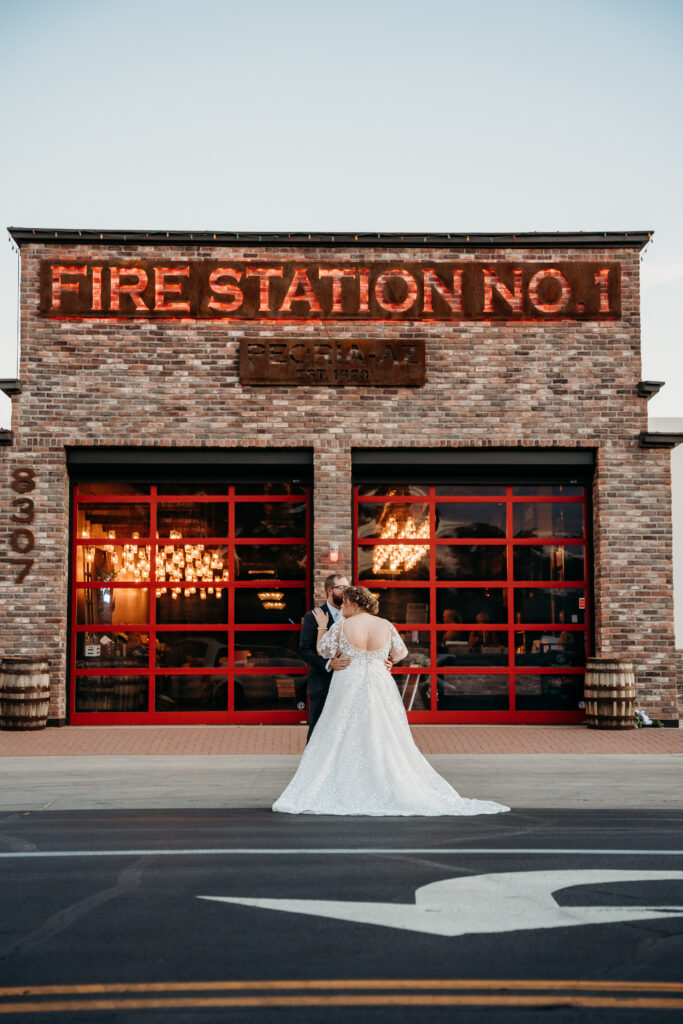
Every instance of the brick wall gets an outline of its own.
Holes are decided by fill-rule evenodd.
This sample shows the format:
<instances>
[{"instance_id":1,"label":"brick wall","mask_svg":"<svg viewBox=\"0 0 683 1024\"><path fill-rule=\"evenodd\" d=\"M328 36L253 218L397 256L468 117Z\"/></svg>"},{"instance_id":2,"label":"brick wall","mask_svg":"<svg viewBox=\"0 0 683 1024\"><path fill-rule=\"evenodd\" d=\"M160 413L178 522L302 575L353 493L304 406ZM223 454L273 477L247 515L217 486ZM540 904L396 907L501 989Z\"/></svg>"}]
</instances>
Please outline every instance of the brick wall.
<instances>
[{"instance_id":1,"label":"brick wall","mask_svg":"<svg viewBox=\"0 0 683 1024\"><path fill-rule=\"evenodd\" d=\"M25 390L13 403L14 446L3 450L3 508L15 496L8 488L13 468L31 465L36 471L34 571L17 586L3 567L0 650L8 656L39 652L49 656L54 686L52 717L64 717L68 574L68 485L64 448L74 445L313 447L314 453L314 554L317 588L331 567L324 559L330 540L340 543L340 570L349 571L351 560L351 449L366 447L584 447L598 451L594 493L596 653L622 653L635 659L641 706L657 718L677 718L673 632L669 452L638 448L638 431L647 428L647 403L635 395L640 374L639 259L633 248L609 249L608 258L622 263L622 319L616 322L432 323L363 323L363 337L402 339L421 334L426 340L427 382L423 388L242 388L238 378L238 342L244 337L318 335L321 326L305 323L49 320L38 316L40 259L230 259L410 260L416 251L335 249L293 250L195 247L28 245L22 247L21 309L22 321L21 377ZM550 262L605 259L605 250L555 248L520 250L420 250L420 259ZM358 324L334 323L334 337L358 337ZM10 524L5 514L0 537L6 552Z\"/></svg>"}]
</instances>

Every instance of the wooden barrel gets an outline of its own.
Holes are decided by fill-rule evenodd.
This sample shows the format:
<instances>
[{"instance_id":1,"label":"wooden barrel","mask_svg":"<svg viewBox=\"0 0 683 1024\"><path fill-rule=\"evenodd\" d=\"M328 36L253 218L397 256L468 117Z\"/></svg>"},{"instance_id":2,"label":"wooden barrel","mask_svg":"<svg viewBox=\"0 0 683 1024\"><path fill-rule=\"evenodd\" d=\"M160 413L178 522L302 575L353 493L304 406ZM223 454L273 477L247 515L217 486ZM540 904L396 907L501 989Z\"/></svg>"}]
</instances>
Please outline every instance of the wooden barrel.
<instances>
[{"instance_id":1,"label":"wooden barrel","mask_svg":"<svg viewBox=\"0 0 683 1024\"><path fill-rule=\"evenodd\" d=\"M589 728L604 729L628 729L635 728L635 709L636 691L633 665L616 657L587 658L584 693L586 708L586 724Z\"/></svg>"},{"instance_id":2,"label":"wooden barrel","mask_svg":"<svg viewBox=\"0 0 683 1024\"><path fill-rule=\"evenodd\" d=\"M4 658L0 667L0 729L9 730L38 730L46 727L49 707L50 681L47 661L39 658Z\"/></svg>"}]
</instances>

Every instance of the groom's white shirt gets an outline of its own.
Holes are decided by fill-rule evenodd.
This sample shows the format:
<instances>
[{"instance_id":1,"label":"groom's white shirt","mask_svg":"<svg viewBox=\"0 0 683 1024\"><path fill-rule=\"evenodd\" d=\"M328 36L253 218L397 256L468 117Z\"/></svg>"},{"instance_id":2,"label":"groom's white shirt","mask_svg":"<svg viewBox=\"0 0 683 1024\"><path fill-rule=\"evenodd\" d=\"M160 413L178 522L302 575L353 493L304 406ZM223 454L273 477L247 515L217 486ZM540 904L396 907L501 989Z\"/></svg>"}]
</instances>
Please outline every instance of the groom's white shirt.
<instances>
[{"instance_id":1,"label":"groom's white shirt","mask_svg":"<svg viewBox=\"0 0 683 1024\"><path fill-rule=\"evenodd\" d=\"M329 613L333 619L332 626L342 617L341 609L336 607L328 601L326 601L326 605ZM330 661L333 659L329 659L326 664L326 671L330 672Z\"/></svg>"}]
</instances>

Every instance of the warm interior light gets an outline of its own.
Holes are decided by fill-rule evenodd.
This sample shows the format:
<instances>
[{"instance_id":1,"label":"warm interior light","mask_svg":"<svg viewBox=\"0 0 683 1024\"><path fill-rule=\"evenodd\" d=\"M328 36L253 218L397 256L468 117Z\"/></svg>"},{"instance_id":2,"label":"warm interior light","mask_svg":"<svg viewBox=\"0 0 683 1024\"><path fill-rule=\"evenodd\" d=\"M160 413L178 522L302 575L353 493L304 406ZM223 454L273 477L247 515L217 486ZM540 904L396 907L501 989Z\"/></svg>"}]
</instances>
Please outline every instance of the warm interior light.
<instances>
[{"instance_id":1,"label":"warm interior light","mask_svg":"<svg viewBox=\"0 0 683 1024\"><path fill-rule=\"evenodd\" d=\"M392 544L390 545L378 545L373 548L373 575L398 575L411 570L429 550L429 545L411 544ZM423 540L429 538L429 519L424 520L420 525L416 527L412 514L404 508L389 503L385 505L380 515L378 523L381 539Z\"/></svg>"},{"instance_id":2,"label":"warm interior light","mask_svg":"<svg viewBox=\"0 0 683 1024\"><path fill-rule=\"evenodd\" d=\"M329 548L329 552L328 557L330 562L335 563L339 561L339 544L335 542L330 542Z\"/></svg>"}]
</instances>

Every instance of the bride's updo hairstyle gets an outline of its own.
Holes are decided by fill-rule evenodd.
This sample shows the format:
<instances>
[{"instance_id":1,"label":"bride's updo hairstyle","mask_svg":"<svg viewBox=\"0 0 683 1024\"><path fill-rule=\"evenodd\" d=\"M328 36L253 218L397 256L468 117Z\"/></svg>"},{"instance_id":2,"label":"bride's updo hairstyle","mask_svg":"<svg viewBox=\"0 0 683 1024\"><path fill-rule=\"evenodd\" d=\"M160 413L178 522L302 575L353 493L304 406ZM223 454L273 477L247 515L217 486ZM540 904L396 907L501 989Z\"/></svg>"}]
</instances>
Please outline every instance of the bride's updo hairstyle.
<instances>
[{"instance_id":1,"label":"bride's updo hairstyle","mask_svg":"<svg viewBox=\"0 0 683 1024\"><path fill-rule=\"evenodd\" d=\"M366 612L372 615L377 615L379 608L379 602L368 589L362 586L349 586L344 590L343 599L359 607L361 611Z\"/></svg>"}]
</instances>

